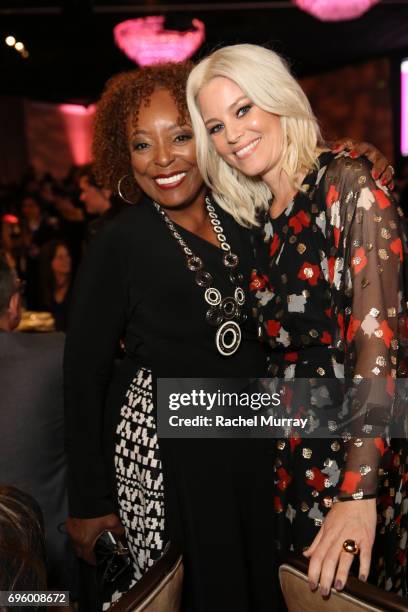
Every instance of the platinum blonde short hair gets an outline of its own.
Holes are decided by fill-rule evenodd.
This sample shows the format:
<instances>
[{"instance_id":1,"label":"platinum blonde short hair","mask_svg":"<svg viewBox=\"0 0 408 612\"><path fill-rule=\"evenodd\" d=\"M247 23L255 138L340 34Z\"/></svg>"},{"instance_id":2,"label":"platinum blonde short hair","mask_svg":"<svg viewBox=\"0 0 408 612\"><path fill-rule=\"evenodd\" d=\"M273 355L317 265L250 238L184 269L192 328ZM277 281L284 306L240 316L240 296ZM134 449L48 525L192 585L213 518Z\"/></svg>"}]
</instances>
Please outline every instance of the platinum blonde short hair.
<instances>
[{"instance_id":1,"label":"platinum blonde short hair","mask_svg":"<svg viewBox=\"0 0 408 612\"><path fill-rule=\"evenodd\" d=\"M219 49L197 64L190 74L187 83L187 101L197 144L197 159L199 168L206 183L212 191L216 201L240 223L247 226L257 224L256 216L258 211L269 209L268 202L273 195L266 184L258 177L248 177L238 170L230 166L218 155L202 118L198 102L198 93L214 77L225 77L235 82L256 106L280 117L284 143L279 163L280 168L286 172L293 187L300 189L299 173L309 172L317 163L317 150L323 144L318 124L305 93L292 75L285 62L277 53L260 46L249 44L238 44Z\"/></svg>"}]
</instances>

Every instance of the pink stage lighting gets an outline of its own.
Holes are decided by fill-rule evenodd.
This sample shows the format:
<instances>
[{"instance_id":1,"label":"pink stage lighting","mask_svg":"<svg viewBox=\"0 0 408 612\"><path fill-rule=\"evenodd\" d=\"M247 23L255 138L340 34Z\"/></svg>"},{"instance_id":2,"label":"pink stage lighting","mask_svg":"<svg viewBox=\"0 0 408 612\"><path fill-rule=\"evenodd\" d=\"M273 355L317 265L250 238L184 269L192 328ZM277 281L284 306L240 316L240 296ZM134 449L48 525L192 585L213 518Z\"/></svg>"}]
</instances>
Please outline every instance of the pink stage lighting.
<instances>
[{"instance_id":1,"label":"pink stage lighting","mask_svg":"<svg viewBox=\"0 0 408 612\"><path fill-rule=\"evenodd\" d=\"M407 58L401 62L401 154L404 156L408 156L408 58Z\"/></svg>"},{"instance_id":2,"label":"pink stage lighting","mask_svg":"<svg viewBox=\"0 0 408 612\"><path fill-rule=\"evenodd\" d=\"M58 111L62 116L65 128L67 140L71 154L72 160L75 165L82 165L89 162L91 157L91 148L93 128L93 120L96 108L94 104L87 107L81 105L69 104L62 104L58 106Z\"/></svg>"},{"instance_id":3,"label":"pink stage lighting","mask_svg":"<svg viewBox=\"0 0 408 612\"><path fill-rule=\"evenodd\" d=\"M182 61L192 56L205 40L205 28L204 23L197 19L193 19L192 23L193 29L183 32L163 29L165 16L150 16L145 18L132 19L117 24L114 28L114 38L117 45L129 58L141 66L145 66L163 62L177 62Z\"/></svg>"},{"instance_id":4,"label":"pink stage lighting","mask_svg":"<svg viewBox=\"0 0 408 612\"><path fill-rule=\"evenodd\" d=\"M335 21L348 20L358 18L380 1L378 0L294 0L294 3L301 9L322 21Z\"/></svg>"}]
</instances>

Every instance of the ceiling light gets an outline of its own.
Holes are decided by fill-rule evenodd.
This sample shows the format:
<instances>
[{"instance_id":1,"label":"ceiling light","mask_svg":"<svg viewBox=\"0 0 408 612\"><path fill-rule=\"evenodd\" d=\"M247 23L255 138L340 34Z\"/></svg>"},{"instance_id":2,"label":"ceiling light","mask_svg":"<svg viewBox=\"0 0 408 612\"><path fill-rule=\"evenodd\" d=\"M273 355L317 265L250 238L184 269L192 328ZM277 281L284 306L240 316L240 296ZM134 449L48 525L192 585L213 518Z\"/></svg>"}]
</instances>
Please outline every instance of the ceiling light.
<instances>
[{"instance_id":1,"label":"ceiling light","mask_svg":"<svg viewBox=\"0 0 408 612\"><path fill-rule=\"evenodd\" d=\"M164 29L165 16L150 16L145 18L139 18L127 20L116 25L114 29L114 38L117 45L129 58L142 66L163 62L180 62L192 56L205 40L205 28L204 23L197 19L192 20L192 29L185 31L168 30Z\"/></svg>"},{"instance_id":2,"label":"ceiling light","mask_svg":"<svg viewBox=\"0 0 408 612\"><path fill-rule=\"evenodd\" d=\"M15 37L10 35L6 37L5 41L7 45L13 47L15 45L16 41Z\"/></svg>"},{"instance_id":3,"label":"ceiling light","mask_svg":"<svg viewBox=\"0 0 408 612\"><path fill-rule=\"evenodd\" d=\"M380 1L378 0L294 0L294 3L301 9L319 19L323 21L337 21L354 19L361 16Z\"/></svg>"}]
</instances>

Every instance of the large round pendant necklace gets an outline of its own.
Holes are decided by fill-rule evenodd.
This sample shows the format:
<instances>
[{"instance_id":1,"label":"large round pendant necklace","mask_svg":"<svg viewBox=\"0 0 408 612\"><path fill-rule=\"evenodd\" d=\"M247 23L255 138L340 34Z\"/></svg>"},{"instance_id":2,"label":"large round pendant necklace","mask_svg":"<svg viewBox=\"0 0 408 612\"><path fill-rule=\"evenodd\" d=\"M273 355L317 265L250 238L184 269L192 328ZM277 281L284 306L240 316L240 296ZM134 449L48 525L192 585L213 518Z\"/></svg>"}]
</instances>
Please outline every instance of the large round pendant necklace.
<instances>
[{"instance_id":1,"label":"large round pendant necklace","mask_svg":"<svg viewBox=\"0 0 408 612\"><path fill-rule=\"evenodd\" d=\"M220 244L222 255L222 261L228 272L230 281L234 288L233 295L224 298L219 290L213 286L213 276L205 270L202 259L193 253L180 234L174 224L157 202L152 202L163 218L170 232L182 249L186 257L186 264L188 269L195 274L195 283L204 290L204 298L209 307L206 313L206 319L209 324L216 327L215 340L216 347L220 354L227 357L233 355L239 348L242 337L240 323L244 323L248 317L242 308L245 302L245 293L242 287L243 279L242 273L237 270L239 259L231 250L216 212L215 208L207 196L205 202L213 230Z\"/></svg>"}]
</instances>

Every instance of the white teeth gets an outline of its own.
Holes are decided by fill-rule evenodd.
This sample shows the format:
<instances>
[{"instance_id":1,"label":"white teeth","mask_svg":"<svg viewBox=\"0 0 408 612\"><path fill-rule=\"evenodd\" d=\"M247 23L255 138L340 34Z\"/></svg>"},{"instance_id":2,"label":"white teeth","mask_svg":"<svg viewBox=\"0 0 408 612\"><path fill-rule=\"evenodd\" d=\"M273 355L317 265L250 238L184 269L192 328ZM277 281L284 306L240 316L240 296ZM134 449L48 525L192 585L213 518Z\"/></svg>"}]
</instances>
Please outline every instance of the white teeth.
<instances>
[{"instance_id":1,"label":"white teeth","mask_svg":"<svg viewBox=\"0 0 408 612\"><path fill-rule=\"evenodd\" d=\"M236 155L240 158L244 156L247 153L256 147L260 140L260 138L257 139L245 147L236 152Z\"/></svg>"},{"instance_id":2,"label":"white teeth","mask_svg":"<svg viewBox=\"0 0 408 612\"><path fill-rule=\"evenodd\" d=\"M186 176L186 172L185 172L165 178L158 178L154 179L157 183L159 185L164 185L176 183Z\"/></svg>"}]
</instances>

